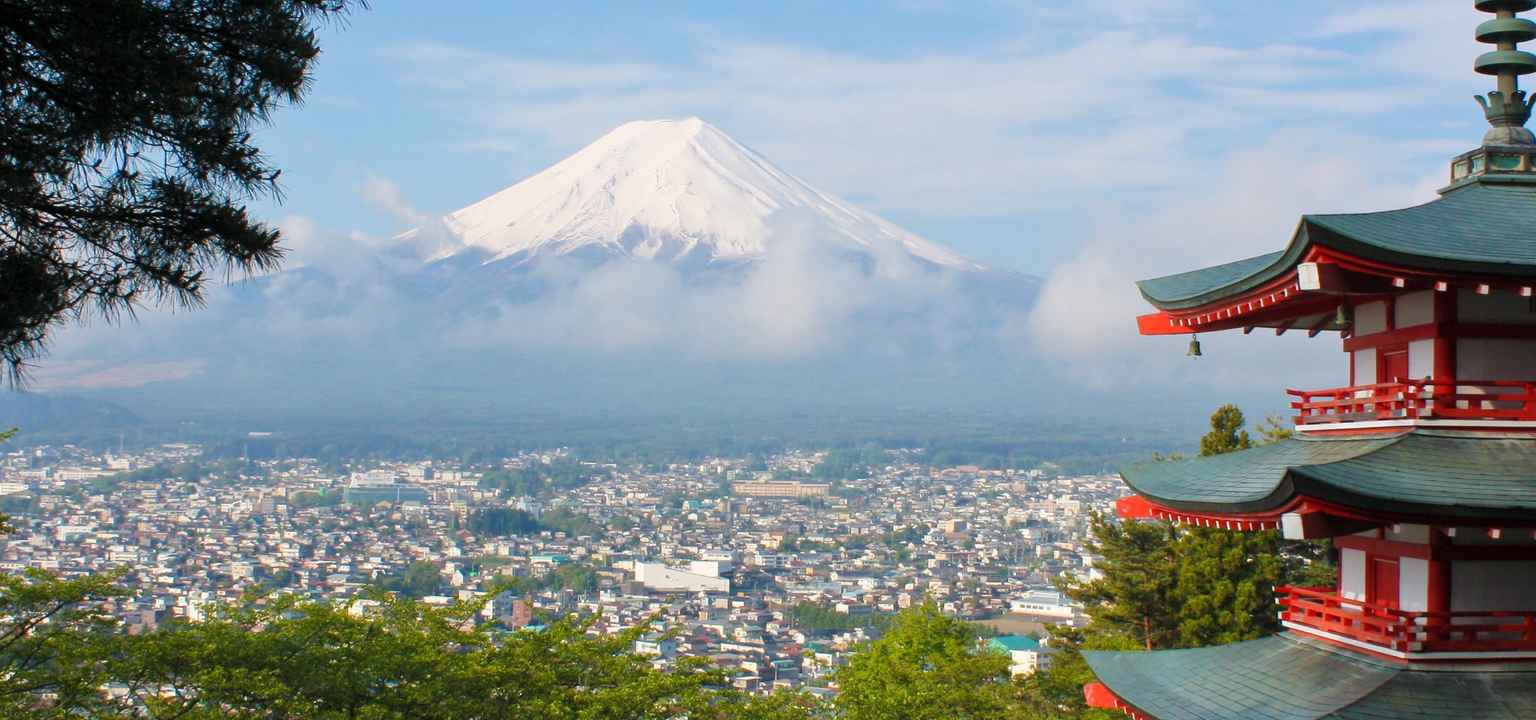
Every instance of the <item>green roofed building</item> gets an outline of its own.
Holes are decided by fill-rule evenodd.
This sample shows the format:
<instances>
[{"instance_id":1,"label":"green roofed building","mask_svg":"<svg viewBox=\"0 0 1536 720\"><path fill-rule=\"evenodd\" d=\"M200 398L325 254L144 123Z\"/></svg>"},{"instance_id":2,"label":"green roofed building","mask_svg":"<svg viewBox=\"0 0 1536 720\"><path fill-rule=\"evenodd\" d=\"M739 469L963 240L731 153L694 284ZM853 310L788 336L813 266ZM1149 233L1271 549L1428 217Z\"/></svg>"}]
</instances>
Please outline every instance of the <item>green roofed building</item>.
<instances>
[{"instance_id":1,"label":"green roofed building","mask_svg":"<svg viewBox=\"0 0 1536 720\"><path fill-rule=\"evenodd\" d=\"M1038 639L1023 635L1002 635L985 640L987 649L992 652L1008 655L1011 661L1010 668L1011 675L1018 676L1033 674L1042 667L1043 645Z\"/></svg>"},{"instance_id":2,"label":"green roofed building","mask_svg":"<svg viewBox=\"0 0 1536 720\"><path fill-rule=\"evenodd\" d=\"M1143 335L1191 335L1191 355L1201 354L1195 333L1233 330L1338 335L1348 356L1349 377L1328 390L1289 390L1297 431L1292 439L1221 456L1128 466L1121 475L1134 493L1117 504L1120 516L1236 530L1278 530L1291 539L1333 539L1341 570L1333 588L1277 588L1282 635L1227 646L1142 653L1084 652L1099 681L1085 688L1090 704L1154 720L1370 718L1536 719L1536 137L1526 127L1533 103L1518 86L1518 76L1536 72L1536 57L1515 47L1536 37L1536 24L1516 15L1536 8L1536 0L1475 0L1475 8L1495 15L1476 29L1477 38L1496 47L1476 60L1476 71L1498 77L1498 90L1478 99L1491 126L1480 147L1452 159L1439 199L1417 207L1373 213L1303 216L1288 245L1277 252L1138 283L1153 312L1137 319Z\"/></svg>"}]
</instances>

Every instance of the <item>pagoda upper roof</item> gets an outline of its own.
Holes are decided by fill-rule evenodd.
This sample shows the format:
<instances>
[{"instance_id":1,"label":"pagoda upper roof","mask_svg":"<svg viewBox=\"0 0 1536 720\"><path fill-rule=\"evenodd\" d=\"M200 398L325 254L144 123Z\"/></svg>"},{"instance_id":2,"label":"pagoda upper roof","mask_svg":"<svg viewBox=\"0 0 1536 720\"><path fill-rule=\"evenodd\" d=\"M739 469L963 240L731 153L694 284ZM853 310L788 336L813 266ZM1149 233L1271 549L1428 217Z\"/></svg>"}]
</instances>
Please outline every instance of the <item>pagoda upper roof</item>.
<instances>
[{"instance_id":1,"label":"pagoda upper roof","mask_svg":"<svg viewBox=\"0 0 1536 720\"><path fill-rule=\"evenodd\" d=\"M1164 507L1199 514L1261 514L1283 512L1301 498L1401 516L1489 521L1531 518L1536 509L1536 436L1418 429L1389 436L1347 436L1303 435L1241 451L1186 460L1146 462L1122 469L1122 476L1135 492Z\"/></svg>"},{"instance_id":2,"label":"pagoda upper roof","mask_svg":"<svg viewBox=\"0 0 1536 720\"><path fill-rule=\"evenodd\" d=\"M1204 306L1251 291L1290 272L1315 245L1327 246L1367 260L1410 269L1514 277L1536 277L1536 185L1516 181L1527 178L1473 181L1449 191L1432 202L1403 209L1371 213L1306 215L1285 250L1197 270L1138 282L1143 297L1162 310L1178 310Z\"/></svg>"},{"instance_id":3,"label":"pagoda upper roof","mask_svg":"<svg viewBox=\"0 0 1536 720\"><path fill-rule=\"evenodd\" d=\"M1287 635L1279 635L1257 640L1207 648L1145 652L1083 652L1084 657L1101 682L1118 698L1142 715L1161 720L1198 720L1252 718L1287 720L1415 718L1421 720L1513 720L1536 717L1536 670L1499 668L1422 670L1388 663Z\"/></svg>"}]
</instances>

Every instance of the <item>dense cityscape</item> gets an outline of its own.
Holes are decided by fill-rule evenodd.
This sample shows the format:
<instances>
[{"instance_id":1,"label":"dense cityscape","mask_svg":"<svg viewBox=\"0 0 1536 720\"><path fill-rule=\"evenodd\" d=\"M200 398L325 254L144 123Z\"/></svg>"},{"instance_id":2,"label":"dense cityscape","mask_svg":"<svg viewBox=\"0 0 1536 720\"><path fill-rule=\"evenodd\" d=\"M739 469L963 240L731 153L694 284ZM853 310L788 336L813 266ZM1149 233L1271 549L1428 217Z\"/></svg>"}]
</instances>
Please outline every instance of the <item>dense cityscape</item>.
<instances>
[{"instance_id":1,"label":"dense cityscape","mask_svg":"<svg viewBox=\"0 0 1536 720\"><path fill-rule=\"evenodd\" d=\"M382 590L437 604L480 600L484 619L512 629L528 629L570 615L593 618L588 633L609 634L646 623L653 630L633 647L663 669L686 657L707 658L747 691L825 687L828 674L902 609L930 600L949 615L976 622L985 642L1012 655L1014 674L1028 674L1050 658L1050 626L1082 622L1081 613L1053 587L1061 576L1092 576L1095 560L1083 547L1091 512L1107 510L1123 490L1111 477L1061 477L1050 468L989 470L973 466L936 467L922 463L916 451L791 452L763 459L720 458L657 468L582 461L565 450L523 453L494 464L468 466L439 461L323 464L306 458L205 460L195 444L168 444L136 452L99 454L73 446L12 447L0 466L0 492L17 531L0 551L0 569L13 573L36 567L70 577L127 568L123 583L135 592L109 602L131 632L151 631L174 619L199 620L209 607L236 603L255 590L341 601L362 613Z\"/></svg>"}]
</instances>

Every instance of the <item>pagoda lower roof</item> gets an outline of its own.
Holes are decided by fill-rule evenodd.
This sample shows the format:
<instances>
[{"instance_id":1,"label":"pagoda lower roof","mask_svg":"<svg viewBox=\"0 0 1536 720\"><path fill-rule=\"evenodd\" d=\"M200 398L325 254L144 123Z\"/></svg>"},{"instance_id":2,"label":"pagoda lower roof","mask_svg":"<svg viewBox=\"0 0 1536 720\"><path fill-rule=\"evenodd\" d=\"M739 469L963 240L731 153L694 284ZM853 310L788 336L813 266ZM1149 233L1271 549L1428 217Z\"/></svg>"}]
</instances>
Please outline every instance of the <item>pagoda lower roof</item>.
<instances>
[{"instance_id":1,"label":"pagoda lower roof","mask_svg":"<svg viewBox=\"0 0 1536 720\"><path fill-rule=\"evenodd\" d=\"M1423 669L1394 664L1285 634L1257 640L1207 648L1145 652L1083 652L1083 656L1104 686L1139 715L1160 720L1381 720L1389 718L1412 718L1420 720L1516 720L1536 717L1536 667L1518 665Z\"/></svg>"},{"instance_id":2,"label":"pagoda lower roof","mask_svg":"<svg viewBox=\"0 0 1536 720\"><path fill-rule=\"evenodd\" d=\"M1303 435L1233 453L1185 460L1145 462L1122 469L1121 476L1135 492L1161 506L1194 513L1262 514L1282 512L1302 498L1391 515L1473 521L1514 520L1517 527L1532 523L1536 512L1536 436L1417 429L1388 436L1345 436Z\"/></svg>"},{"instance_id":3,"label":"pagoda lower roof","mask_svg":"<svg viewBox=\"0 0 1536 720\"><path fill-rule=\"evenodd\" d=\"M1255 290L1290 273L1314 246L1325 246L1371 261L1413 270L1509 277L1536 277L1536 185L1483 181L1462 186L1429 203L1404 209L1373 213L1305 215L1286 250L1206 268L1138 282L1143 297L1162 310L1180 310L1202 307Z\"/></svg>"}]
</instances>

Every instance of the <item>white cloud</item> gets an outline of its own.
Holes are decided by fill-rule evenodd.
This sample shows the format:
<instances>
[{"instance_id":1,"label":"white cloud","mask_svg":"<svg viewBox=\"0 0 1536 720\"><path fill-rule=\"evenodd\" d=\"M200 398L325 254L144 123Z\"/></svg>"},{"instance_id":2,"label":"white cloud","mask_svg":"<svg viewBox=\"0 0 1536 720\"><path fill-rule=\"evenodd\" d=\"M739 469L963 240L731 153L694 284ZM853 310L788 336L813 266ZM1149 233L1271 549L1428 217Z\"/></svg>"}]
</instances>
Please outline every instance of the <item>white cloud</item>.
<instances>
[{"instance_id":1,"label":"white cloud","mask_svg":"<svg viewBox=\"0 0 1536 720\"><path fill-rule=\"evenodd\" d=\"M1278 374L1319 367L1319 360L1338 349L1322 340L1305 343L1278 340L1264 333L1233 343L1218 340L1221 351L1197 366L1182 361L1179 354L1188 338L1142 338L1135 333L1134 317L1155 310L1140 297L1133 282L1280 250L1288 244L1302 214L1393 209L1432 200L1441 171L1429 165L1421 175L1387 174L1373 160L1393 151L1394 145L1359 135L1289 131L1232 155L1204 184L1204 195L1184 196L1150 212L1103 218L1078 254L1049 275L1035 310L1012 329L1029 339L1036 350L1064 362L1082 376L1108 378L1112 383L1135 384L1155 379L1220 384L1222 369L1237 387L1256 374ZM1326 377L1338 381L1336 368L1327 368Z\"/></svg>"},{"instance_id":2,"label":"white cloud","mask_svg":"<svg viewBox=\"0 0 1536 720\"><path fill-rule=\"evenodd\" d=\"M426 92L480 125L473 135L543 136L559 148L573 148L628 120L657 116L702 115L811 181L885 209L941 214L1014 213L1051 206L1069 195L1182 182L1197 175L1210 158L1274 123L1280 109L1296 118L1341 123L1391 111L1407 102L1390 82L1364 82L1355 70L1356 55L1296 41L1248 47L1213 44L1174 32L1152 33L1116 22L1108 30L1067 44L1028 42L891 59L700 33L692 38L696 60L688 66L659 67L628 64L561 63L468 51L438 44L398 47L391 56L410 92ZM1143 11L1159 17L1190 12L1189 3L1147 2ZM532 63L543 80L532 90L518 77Z\"/></svg>"},{"instance_id":3,"label":"white cloud","mask_svg":"<svg viewBox=\"0 0 1536 720\"><path fill-rule=\"evenodd\" d=\"M473 349L535 347L616 353L634 350L664 351L692 360L790 360L844 352L855 342L872 338L896 338L932 346L950 344L952 333L966 333L977 320L955 293L950 274L921 272L906 256L876 253L872 273L831 252L832 244L801 234L794 218L774 218L767 256L730 279L717 276L701 282L668 265L643 261L612 261L593 269L560 262L547 262L534 272L548 292L530 303L497 302L493 314L472 316L449 332L449 345Z\"/></svg>"}]
</instances>

